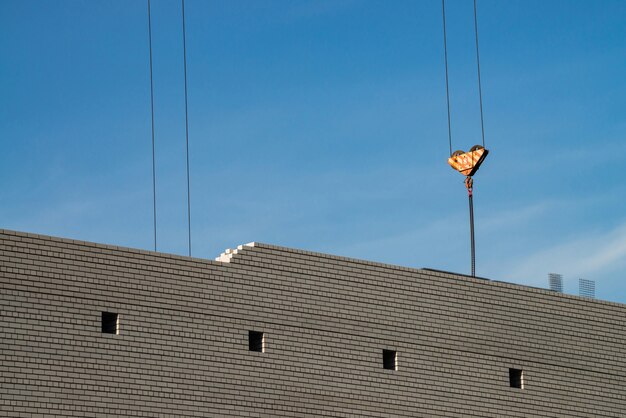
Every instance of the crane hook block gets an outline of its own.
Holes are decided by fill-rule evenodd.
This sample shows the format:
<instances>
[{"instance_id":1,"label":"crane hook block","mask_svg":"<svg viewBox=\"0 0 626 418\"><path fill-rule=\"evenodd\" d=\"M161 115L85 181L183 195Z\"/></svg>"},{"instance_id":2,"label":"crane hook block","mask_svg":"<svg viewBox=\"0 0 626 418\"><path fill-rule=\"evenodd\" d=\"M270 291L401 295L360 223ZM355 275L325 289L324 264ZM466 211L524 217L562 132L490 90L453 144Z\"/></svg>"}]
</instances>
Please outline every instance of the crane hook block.
<instances>
[{"instance_id":1,"label":"crane hook block","mask_svg":"<svg viewBox=\"0 0 626 418\"><path fill-rule=\"evenodd\" d=\"M480 145L475 145L467 153L459 150L453 153L448 160L448 164L453 168L465 176L470 177L475 174L486 157L489 151Z\"/></svg>"}]
</instances>

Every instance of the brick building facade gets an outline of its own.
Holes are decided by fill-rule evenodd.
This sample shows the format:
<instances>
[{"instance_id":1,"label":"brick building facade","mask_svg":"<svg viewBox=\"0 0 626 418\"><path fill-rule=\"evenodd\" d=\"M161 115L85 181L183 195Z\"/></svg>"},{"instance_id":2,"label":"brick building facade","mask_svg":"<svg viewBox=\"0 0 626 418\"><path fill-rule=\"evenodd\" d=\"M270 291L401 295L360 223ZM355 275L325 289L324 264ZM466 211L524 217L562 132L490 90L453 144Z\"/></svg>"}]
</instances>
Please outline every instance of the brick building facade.
<instances>
[{"instance_id":1,"label":"brick building facade","mask_svg":"<svg viewBox=\"0 0 626 418\"><path fill-rule=\"evenodd\" d=\"M247 245L223 254L215 261L0 230L0 415L14 417L174 417L280 417L626 417L626 306L523 286L422 269L413 269L262 244Z\"/></svg>"}]
</instances>

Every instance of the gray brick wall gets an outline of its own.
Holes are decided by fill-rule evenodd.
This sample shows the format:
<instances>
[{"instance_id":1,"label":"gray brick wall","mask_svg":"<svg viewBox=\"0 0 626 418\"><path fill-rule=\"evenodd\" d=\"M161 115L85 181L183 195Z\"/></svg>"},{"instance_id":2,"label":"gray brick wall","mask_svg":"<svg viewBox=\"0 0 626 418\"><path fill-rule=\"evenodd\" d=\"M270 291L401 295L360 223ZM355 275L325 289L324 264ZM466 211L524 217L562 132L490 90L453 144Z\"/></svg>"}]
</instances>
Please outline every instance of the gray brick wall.
<instances>
[{"instance_id":1,"label":"gray brick wall","mask_svg":"<svg viewBox=\"0 0 626 418\"><path fill-rule=\"evenodd\" d=\"M626 417L626 306L527 287L433 271L405 268L261 244L243 248L226 263L0 230L0 415L15 417L57 416L112 417L230 416L243 417L314 416L348 417ZM120 325L119 335L101 333L101 312L118 312ZM248 330L264 331L267 351L261 353L248 351ZM382 349L398 351L398 371L383 369ZM524 370L524 390L509 387L509 367Z\"/></svg>"}]
</instances>

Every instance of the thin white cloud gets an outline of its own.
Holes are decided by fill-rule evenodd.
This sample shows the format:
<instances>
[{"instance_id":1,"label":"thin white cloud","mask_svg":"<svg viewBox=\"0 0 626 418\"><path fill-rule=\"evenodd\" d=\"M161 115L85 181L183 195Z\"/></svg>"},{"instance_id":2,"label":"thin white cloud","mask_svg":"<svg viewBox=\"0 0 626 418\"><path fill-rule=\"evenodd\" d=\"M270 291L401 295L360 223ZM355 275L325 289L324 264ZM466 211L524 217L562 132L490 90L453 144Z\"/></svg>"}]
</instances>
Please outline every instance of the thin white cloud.
<instances>
[{"instance_id":1,"label":"thin white cloud","mask_svg":"<svg viewBox=\"0 0 626 418\"><path fill-rule=\"evenodd\" d=\"M596 280L600 280L615 274L626 267L626 221L613 229L592 233L587 231L581 232L579 236L568 241L551 247L544 248L524 256L513 259L499 261L491 264L490 269L506 279L526 284L545 286L547 272L554 272L560 273L571 278L577 278L581 277Z\"/></svg>"},{"instance_id":2,"label":"thin white cloud","mask_svg":"<svg viewBox=\"0 0 626 418\"><path fill-rule=\"evenodd\" d=\"M502 228L510 228L513 226L530 222L545 214L545 213L561 204L553 200L546 200L530 204L526 206L513 209L508 209L494 214L490 214L484 219L478 219L481 221L480 228L486 233L490 233L496 231L502 231Z\"/></svg>"}]
</instances>

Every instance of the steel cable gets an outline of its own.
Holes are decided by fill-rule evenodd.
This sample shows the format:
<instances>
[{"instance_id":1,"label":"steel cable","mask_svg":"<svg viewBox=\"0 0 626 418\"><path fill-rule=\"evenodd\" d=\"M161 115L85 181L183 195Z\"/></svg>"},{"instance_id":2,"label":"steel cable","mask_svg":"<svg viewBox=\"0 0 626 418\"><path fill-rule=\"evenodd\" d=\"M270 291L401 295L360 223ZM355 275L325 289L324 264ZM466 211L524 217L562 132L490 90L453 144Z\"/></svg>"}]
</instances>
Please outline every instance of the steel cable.
<instances>
[{"instance_id":1,"label":"steel cable","mask_svg":"<svg viewBox=\"0 0 626 418\"><path fill-rule=\"evenodd\" d=\"M480 113L481 127L482 139L482 143L483 149L485 146L485 132L484 128L483 107L481 76L480 64L479 49L478 29L477 20L477 0L474 0L474 22L475 32L476 54L477 64L478 86L479 93Z\"/></svg>"},{"instance_id":2,"label":"steel cable","mask_svg":"<svg viewBox=\"0 0 626 418\"><path fill-rule=\"evenodd\" d=\"M470 191L469 198L469 205L470 227L470 233L471 255L471 276L475 277L475 250L474 227L474 221L473 200L473 196Z\"/></svg>"},{"instance_id":3,"label":"steel cable","mask_svg":"<svg viewBox=\"0 0 626 418\"><path fill-rule=\"evenodd\" d=\"M186 42L185 10L185 4L184 0L181 0L182 10L182 23L183 45L184 75L184 87L185 109L185 125L186 147L187 194L188 236L188 252L190 257L192 253L191 240L191 223L190 200L190 179L189 156L189 139L188 116L188 100L187 77L187 65Z\"/></svg>"},{"instance_id":4,"label":"steel cable","mask_svg":"<svg viewBox=\"0 0 626 418\"><path fill-rule=\"evenodd\" d=\"M444 49L445 71L446 88L447 110L448 131L449 143L449 147L450 155L452 155L452 145L451 122L451 110L450 106L449 85L448 61L447 44L446 22L445 7L445 0L442 0L442 9L443 27Z\"/></svg>"},{"instance_id":5,"label":"steel cable","mask_svg":"<svg viewBox=\"0 0 626 418\"><path fill-rule=\"evenodd\" d=\"M151 5L150 0L147 1L148 9L149 48L149 60L150 82L151 121L152 149L152 168L153 202L153 218L154 240L154 251L157 251L157 222L156 199L156 175L155 152L155 135L154 112L154 99L153 76L153 64L152 41L151 18Z\"/></svg>"}]
</instances>

